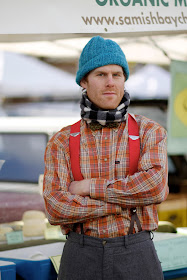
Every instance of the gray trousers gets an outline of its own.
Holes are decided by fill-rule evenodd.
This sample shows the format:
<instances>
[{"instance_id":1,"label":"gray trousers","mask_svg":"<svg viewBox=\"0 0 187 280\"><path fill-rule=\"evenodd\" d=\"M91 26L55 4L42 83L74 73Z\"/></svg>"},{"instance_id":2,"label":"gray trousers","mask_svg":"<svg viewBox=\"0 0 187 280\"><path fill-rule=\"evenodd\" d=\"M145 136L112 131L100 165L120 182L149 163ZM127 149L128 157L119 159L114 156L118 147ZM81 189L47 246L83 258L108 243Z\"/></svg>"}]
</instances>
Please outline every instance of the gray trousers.
<instances>
[{"instance_id":1,"label":"gray trousers","mask_svg":"<svg viewBox=\"0 0 187 280\"><path fill-rule=\"evenodd\" d=\"M65 244L59 271L58 280L162 280L164 279L162 270L150 233L151 232L143 231L138 233L116 238L105 238L103 239L91 237L71 232Z\"/></svg>"}]
</instances>

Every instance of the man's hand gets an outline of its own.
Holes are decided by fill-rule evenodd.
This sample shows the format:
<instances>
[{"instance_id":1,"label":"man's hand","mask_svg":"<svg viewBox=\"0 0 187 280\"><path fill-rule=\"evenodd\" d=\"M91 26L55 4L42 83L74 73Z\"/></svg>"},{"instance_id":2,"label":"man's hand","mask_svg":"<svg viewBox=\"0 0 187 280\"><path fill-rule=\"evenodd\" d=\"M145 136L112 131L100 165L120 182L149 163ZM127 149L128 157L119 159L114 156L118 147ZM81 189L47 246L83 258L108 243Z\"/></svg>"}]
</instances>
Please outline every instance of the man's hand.
<instances>
[{"instance_id":1,"label":"man's hand","mask_svg":"<svg viewBox=\"0 0 187 280\"><path fill-rule=\"evenodd\" d=\"M74 181L70 184L69 188L69 192L72 194L75 194L83 196L89 196L90 194L90 185L91 179L83 179L85 180L78 181Z\"/></svg>"}]
</instances>

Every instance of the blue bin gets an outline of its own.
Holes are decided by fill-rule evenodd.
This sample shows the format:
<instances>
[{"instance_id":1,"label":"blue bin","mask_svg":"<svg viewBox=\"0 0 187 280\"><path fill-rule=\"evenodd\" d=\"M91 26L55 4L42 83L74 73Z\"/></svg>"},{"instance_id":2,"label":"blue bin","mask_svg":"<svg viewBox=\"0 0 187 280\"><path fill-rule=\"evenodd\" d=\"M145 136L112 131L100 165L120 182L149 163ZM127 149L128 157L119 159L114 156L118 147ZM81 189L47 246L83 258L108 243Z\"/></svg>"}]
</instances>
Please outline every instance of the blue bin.
<instances>
[{"instance_id":1,"label":"blue bin","mask_svg":"<svg viewBox=\"0 0 187 280\"><path fill-rule=\"evenodd\" d=\"M16 280L16 264L12 262L9 262L0 260L0 279L3 280Z\"/></svg>"},{"instance_id":2,"label":"blue bin","mask_svg":"<svg viewBox=\"0 0 187 280\"><path fill-rule=\"evenodd\" d=\"M22 279L27 280L57 280L57 274L53 265L50 259L51 256L61 255L63 250L64 242L58 242L56 243L46 244L44 245L20 248L8 251L0 252L0 260L4 261L13 262L15 265L16 275ZM12 278L8 278L5 280L9 280Z\"/></svg>"},{"instance_id":3,"label":"blue bin","mask_svg":"<svg viewBox=\"0 0 187 280\"><path fill-rule=\"evenodd\" d=\"M167 271L164 272L164 278L165 280L174 279L184 279L184 277L187 277L187 268L182 268L184 269L179 269L175 270Z\"/></svg>"},{"instance_id":4,"label":"blue bin","mask_svg":"<svg viewBox=\"0 0 187 280\"><path fill-rule=\"evenodd\" d=\"M16 273L14 274L21 277L25 280L56 280L57 278L57 274L52 263L50 259L40 260L26 260L22 259L6 258L2 258L1 256L0 260L5 261L10 263L10 262L14 263ZM0 280L9 280L13 279L16 280L16 278L3 278Z\"/></svg>"}]
</instances>

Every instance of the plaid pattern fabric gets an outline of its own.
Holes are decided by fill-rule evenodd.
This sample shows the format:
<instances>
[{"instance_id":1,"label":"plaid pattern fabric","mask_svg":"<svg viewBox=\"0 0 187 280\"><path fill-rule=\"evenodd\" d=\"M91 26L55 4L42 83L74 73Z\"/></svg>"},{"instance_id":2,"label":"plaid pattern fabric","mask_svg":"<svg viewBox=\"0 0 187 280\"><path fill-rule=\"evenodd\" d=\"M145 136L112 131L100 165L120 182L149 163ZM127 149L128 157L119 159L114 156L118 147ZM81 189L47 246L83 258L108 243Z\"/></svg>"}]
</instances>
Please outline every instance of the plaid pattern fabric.
<instances>
[{"instance_id":1,"label":"plaid pattern fabric","mask_svg":"<svg viewBox=\"0 0 187 280\"><path fill-rule=\"evenodd\" d=\"M125 121L126 119L127 110L130 103L130 97L128 92L124 91L124 95L121 101L119 106L116 109L112 110L102 110L95 106L88 98L86 92L84 88L80 105L81 109L81 115L82 119L86 120L87 123L90 123L92 121L97 122L104 126L107 123L114 122L118 122Z\"/></svg>"},{"instance_id":2,"label":"plaid pattern fabric","mask_svg":"<svg viewBox=\"0 0 187 280\"><path fill-rule=\"evenodd\" d=\"M64 128L54 136L49 142L46 149L45 158L44 193L44 197L47 217L50 223L56 225L61 225L62 232L66 234L73 229L73 224L81 222L84 224L84 230L85 234L96 237L113 237L122 236L128 233L130 222L130 208L136 207L138 216L140 220L143 230L153 230L157 228L158 222L156 204L160 203L165 200L168 194L167 177L167 162L166 131L158 124L142 116L135 115L139 126L139 130L141 146L141 153L138 168L138 172L131 176L128 175L129 171L129 161L128 130L126 122L122 122L118 128L109 128L105 127L101 130L91 131L85 121L81 120L81 153L80 157L81 171L85 179L91 177L90 196L83 197L69 193L68 188L73 178L70 165L69 148L69 140L70 126ZM79 233L79 226L77 230Z\"/></svg>"}]
</instances>

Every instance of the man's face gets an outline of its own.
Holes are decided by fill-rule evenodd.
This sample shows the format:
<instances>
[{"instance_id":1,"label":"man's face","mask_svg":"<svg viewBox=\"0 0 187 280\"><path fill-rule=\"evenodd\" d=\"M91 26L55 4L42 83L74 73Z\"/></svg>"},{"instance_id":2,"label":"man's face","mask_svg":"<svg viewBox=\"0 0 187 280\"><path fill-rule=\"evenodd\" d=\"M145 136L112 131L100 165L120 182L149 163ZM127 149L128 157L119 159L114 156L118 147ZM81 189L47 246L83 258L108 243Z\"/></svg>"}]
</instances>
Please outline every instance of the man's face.
<instances>
[{"instance_id":1,"label":"man's face","mask_svg":"<svg viewBox=\"0 0 187 280\"><path fill-rule=\"evenodd\" d=\"M124 94L124 86L125 78L122 67L118 65L107 65L95 69L88 74L88 76L81 81L81 86L87 90L87 94L90 101L94 103L99 108L108 110L117 108L117 107L120 103Z\"/></svg>"}]
</instances>

